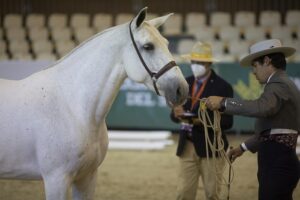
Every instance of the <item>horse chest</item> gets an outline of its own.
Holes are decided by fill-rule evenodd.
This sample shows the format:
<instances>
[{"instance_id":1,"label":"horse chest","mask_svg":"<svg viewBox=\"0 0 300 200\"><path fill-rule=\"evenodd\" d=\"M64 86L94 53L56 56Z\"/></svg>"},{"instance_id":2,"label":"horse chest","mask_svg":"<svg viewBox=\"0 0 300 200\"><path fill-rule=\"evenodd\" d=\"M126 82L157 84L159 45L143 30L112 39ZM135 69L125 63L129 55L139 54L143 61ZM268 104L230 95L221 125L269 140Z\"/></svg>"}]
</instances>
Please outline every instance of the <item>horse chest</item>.
<instances>
[{"instance_id":1,"label":"horse chest","mask_svg":"<svg viewBox=\"0 0 300 200\"><path fill-rule=\"evenodd\" d=\"M78 168L77 169L77 173L79 176L97 168L101 164L104 159L107 149L107 142L101 140L97 140L95 141L91 141L85 145L81 148L77 155L77 164Z\"/></svg>"}]
</instances>

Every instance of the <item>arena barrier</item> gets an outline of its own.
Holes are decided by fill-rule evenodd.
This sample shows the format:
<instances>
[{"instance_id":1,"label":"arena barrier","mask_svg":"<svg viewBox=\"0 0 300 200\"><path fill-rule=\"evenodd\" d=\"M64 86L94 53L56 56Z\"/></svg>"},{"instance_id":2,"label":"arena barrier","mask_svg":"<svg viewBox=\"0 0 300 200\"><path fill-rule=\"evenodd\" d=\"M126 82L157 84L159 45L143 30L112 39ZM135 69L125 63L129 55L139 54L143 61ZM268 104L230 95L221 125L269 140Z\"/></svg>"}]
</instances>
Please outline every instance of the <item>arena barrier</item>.
<instances>
[{"instance_id":1,"label":"arena barrier","mask_svg":"<svg viewBox=\"0 0 300 200\"><path fill-rule=\"evenodd\" d=\"M110 130L108 131L109 143L109 149L116 149L137 150L161 150L174 143L172 139L170 139L171 133L172 132L164 131L120 131Z\"/></svg>"}]
</instances>

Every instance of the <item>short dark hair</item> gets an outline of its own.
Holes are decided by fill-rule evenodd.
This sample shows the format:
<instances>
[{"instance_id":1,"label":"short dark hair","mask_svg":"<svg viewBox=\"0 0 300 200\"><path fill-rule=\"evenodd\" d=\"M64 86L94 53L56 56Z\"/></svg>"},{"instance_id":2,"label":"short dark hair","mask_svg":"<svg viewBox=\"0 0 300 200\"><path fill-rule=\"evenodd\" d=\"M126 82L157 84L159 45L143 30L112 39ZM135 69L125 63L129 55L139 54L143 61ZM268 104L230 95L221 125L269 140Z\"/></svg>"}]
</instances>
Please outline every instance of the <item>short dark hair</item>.
<instances>
[{"instance_id":1,"label":"short dark hair","mask_svg":"<svg viewBox=\"0 0 300 200\"><path fill-rule=\"evenodd\" d=\"M260 57L254 60L255 61L260 62L258 63L263 64L264 62L264 57L266 56L270 58L271 59L271 63L275 68L279 69L286 70L286 61L285 57L283 53L271 53L273 54L268 54Z\"/></svg>"}]
</instances>

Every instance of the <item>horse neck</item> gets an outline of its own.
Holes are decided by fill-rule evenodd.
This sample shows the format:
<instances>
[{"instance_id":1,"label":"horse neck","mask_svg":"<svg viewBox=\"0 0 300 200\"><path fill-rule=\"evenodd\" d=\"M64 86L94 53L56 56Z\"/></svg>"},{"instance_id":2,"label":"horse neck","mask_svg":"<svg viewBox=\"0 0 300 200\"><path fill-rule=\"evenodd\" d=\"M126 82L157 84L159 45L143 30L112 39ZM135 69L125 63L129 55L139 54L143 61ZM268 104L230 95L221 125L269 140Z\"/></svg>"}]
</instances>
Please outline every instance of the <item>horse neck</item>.
<instances>
[{"instance_id":1,"label":"horse neck","mask_svg":"<svg viewBox=\"0 0 300 200\"><path fill-rule=\"evenodd\" d=\"M72 110L84 121L88 120L88 123L94 123L99 124L103 120L104 120L122 84L126 77L126 73L121 60L123 49L129 38L128 32L125 27L121 26L97 35L76 49L69 55L61 61L56 69L61 89L65 91L61 93L66 94L65 98Z\"/></svg>"}]
</instances>

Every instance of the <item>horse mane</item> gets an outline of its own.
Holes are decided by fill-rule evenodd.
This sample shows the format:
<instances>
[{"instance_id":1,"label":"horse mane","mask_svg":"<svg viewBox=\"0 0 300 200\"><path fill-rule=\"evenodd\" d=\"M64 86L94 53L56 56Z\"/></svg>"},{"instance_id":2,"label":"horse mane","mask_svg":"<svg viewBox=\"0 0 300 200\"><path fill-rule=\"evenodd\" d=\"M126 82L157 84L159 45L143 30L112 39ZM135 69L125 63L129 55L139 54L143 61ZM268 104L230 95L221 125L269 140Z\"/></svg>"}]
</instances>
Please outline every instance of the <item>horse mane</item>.
<instances>
[{"instance_id":1,"label":"horse mane","mask_svg":"<svg viewBox=\"0 0 300 200\"><path fill-rule=\"evenodd\" d=\"M103 35L111 32L121 27L125 27L124 26L128 27L129 22L127 23L115 26L112 27L104 30L100 32L95 34L89 38L84 41L74 48L69 52L58 60L56 61L52 64L45 68L44 70L46 70L55 66L62 63L64 61L71 56L79 49L87 44L94 39L99 37ZM166 43L167 44L169 43L167 39L162 36L161 35L162 42ZM146 21L142 22L147 26L150 26L150 24ZM157 32L152 30L153 35L157 35L158 31L156 28Z\"/></svg>"},{"instance_id":2,"label":"horse mane","mask_svg":"<svg viewBox=\"0 0 300 200\"><path fill-rule=\"evenodd\" d=\"M50 65L46 68L44 70L51 68L58 64L62 63L63 61L69 57L79 49L88 43L95 38L96 38L107 33L112 31L120 27L121 26L125 25L123 23L122 25L114 26L110 28L104 30L96 34L95 34L89 38L84 41L74 48L69 52L58 60L52 64Z\"/></svg>"}]
</instances>

